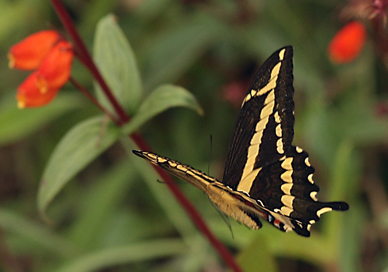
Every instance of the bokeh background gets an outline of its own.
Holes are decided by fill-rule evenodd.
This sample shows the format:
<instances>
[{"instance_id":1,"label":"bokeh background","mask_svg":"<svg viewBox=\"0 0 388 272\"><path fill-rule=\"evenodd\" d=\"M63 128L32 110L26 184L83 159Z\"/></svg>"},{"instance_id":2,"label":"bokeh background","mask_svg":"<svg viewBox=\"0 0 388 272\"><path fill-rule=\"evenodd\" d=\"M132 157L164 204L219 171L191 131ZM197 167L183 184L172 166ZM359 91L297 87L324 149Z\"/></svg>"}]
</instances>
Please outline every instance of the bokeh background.
<instances>
[{"instance_id":1,"label":"bokeh background","mask_svg":"<svg viewBox=\"0 0 388 272\"><path fill-rule=\"evenodd\" d=\"M187 108L175 108L161 114L143 126L140 131L153 150L221 178L230 139L242 98L261 63L276 50L286 45L294 46L295 128L295 143L307 151L316 170L314 180L321 188L319 199L325 201L343 200L351 205L348 213L327 213L312 229L312 237L304 238L292 233L282 233L264 222L262 230L253 231L230 220L231 230L204 194L188 184L177 180L179 187L195 205L216 236L229 247L246 271L388 271L388 202L387 197L388 175L388 77L386 32L383 13L379 15L381 27L361 12L361 20L367 28L366 44L358 57L348 64L332 64L327 53L327 46L339 29L360 14L354 7L361 3L373 4L386 1L284 0L124 0L106 1L102 0L70 1L64 2L87 46L92 52L96 23L107 14L113 13L134 50L144 87L144 96L162 83L172 83L186 88L196 97L205 114L201 116ZM47 223L39 215L36 204L40 180L46 164L55 147L68 130L81 121L98 114L98 110L70 84L66 85L53 103L43 108L18 110L15 98L16 89L28 73L8 69L7 53L10 46L32 33L44 29L64 30L49 1L0 0L0 271L228 271L214 250L195 227L162 182L145 181L131 162L134 158L118 142L68 183L50 205L48 213L51 222ZM93 79L76 60L71 75L92 91Z\"/></svg>"}]
</instances>

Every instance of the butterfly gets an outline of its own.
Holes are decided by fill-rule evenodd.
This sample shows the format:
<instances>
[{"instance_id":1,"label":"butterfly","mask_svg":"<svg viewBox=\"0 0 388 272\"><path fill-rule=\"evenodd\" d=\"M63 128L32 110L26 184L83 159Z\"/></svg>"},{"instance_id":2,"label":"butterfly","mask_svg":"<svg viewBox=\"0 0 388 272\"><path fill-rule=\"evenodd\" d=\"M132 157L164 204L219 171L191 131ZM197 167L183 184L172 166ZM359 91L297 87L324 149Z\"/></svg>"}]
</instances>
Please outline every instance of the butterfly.
<instances>
[{"instance_id":1,"label":"butterfly","mask_svg":"<svg viewBox=\"0 0 388 272\"><path fill-rule=\"evenodd\" d=\"M319 220L322 214L333 210L340 211L345 211L350 208L346 202L319 202L316 196L320 188L313 181L314 168L310 164L308 154L302 148L292 145L294 132L293 69L293 50L292 46L286 46L273 53L263 64L256 75L243 101L237 120L230 145L222 180L221 181L189 166L151 152L133 150L133 153L147 160L195 186L207 194L210 200L225 214L252 229L258 229L262 227L260 219L264 219L283 232L293 231L302 236L309 237L311 226Z\"/></svg>"}]
</instances>

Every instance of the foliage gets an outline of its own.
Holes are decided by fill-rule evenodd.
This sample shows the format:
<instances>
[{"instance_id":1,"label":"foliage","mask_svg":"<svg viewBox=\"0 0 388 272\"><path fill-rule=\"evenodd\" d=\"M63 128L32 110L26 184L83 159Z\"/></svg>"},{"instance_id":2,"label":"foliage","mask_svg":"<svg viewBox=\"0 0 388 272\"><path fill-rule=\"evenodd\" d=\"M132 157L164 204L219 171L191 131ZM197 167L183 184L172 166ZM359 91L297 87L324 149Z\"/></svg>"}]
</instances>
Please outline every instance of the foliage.
<instances>
[{"instance_id":1,"label":"foliage","mask_svg":"<svg viewBox=\"0 0 388 272\"><path fill-rule=\"evenodd\" d=\"M294 48L295 108L296 122L294 142L309 152L312 165L316 168L315 181L321 188L320 199L326 201L343 200L349 203L351 209L345 213L329 213L312 229L312 237L307 239L292 233L282 233L265 223L261 230L253 231L230 221L233 234L205 196L195 188L177 181L184 194L192 201L218 238L232 250L244 271L376 271L386 269L387 248L383 242L387 227L386 199L388 182L386 137L388 125L386 95L387 60L374 55L373 46L379 42L369 40L361 55L352 63L339 66L331 65L325 49L344 21L338 21L338 7L335 1L231 1L190 1L148 0L144 1L63 1L74 16L75 23L90 49L99 69L123 107L132 117L131 122L119 128L110 122L69 83L52 103L43 108L18 110L14 98L15 90L26 74L2 68L0 102L0 270L13 271L214 271L225 268L217 253L194 226L191 220L150 165L131 154L137 143L127 137L131 133L140 131L154 151L204 170L209 163L209 135L213 136L211 167L211 175L220 177L233 127L238 111L225 97L233 83L245 91L255 71L272 52L290 43ZM0 1L3 25L0 25L1 52L4 60L10 46L29 34L53 23L58 30L62 28L47 1ZM89 89L93 89L101 104L112 109L101 88L81 65L74 63L72 76ZM374 254L364 254L372 249Z\"/></svg>"}]
</instances>

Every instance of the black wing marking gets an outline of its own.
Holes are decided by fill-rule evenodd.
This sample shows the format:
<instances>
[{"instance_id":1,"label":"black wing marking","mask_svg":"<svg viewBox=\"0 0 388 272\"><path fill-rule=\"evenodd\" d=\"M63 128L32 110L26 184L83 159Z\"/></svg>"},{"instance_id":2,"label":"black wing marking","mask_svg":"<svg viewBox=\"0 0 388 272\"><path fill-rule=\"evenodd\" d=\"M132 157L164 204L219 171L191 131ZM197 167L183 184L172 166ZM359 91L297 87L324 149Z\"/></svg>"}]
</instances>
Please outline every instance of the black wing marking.
<instances>
[{"instance_id":1,"label":"black wing marking","mask_svg":"<svg viewBox=\"0 0 388 272\"><path fill-rule=\"evenodd\" d=\"M288 46L277 51L267 59L258 72L245 98L236 123L230 146L223 177L222 182L236 191L240 181L246 179L248 174L257 169L280 159L290 147L293 139L294 111L293 93L292 56L293 54L292 47ZM248 178L247 182L251 184L252 180Z\"/></svg>"},{"instance_id":2,"label":"black wing marking","mask_svg":"<svg viewBox=\"0 0 388 272\"><path fill-rule=\"evenodd\" d=\"M259 218L263 218L271 224L283 231L294 231L300 235L309 237L311 225L317 222L322 214L331 210L344 211L350 207L344 202L319 202L316 197L319 187L315 185L312 178L314 171L308 160L308 154L300 148L291 145L293 138L294 115L292 61L292 47L288 46L281 49L274 53L262 66L256 76L243 102L241 110L237 120L228 155L222 183L191 167L153 153L140 151L132 151L137 155L150 161L204 191L215 204L227 215L253 229L257 229L262 226Z\"/></svg>"},{"instance_id":3,"label":"black wing marking","mask_svg":"<svg viewBox=\"0 0 388 272\"><path fill-rule=\"evenodd\" d=\"M314 169L310 164L308 154L299 147L291 146L286 155L279 160L262 168L257 175L249 193L250 197L254 199L274 216L278 216L285 221L289 220L288 224L294 231L303 236L310 236L310 229L311 225L319 221L321 214L332 210L343 211L348 210L349 206L344 202L319 202L316 196L320 188L314 183L313 178Z\"/></svg>"}]
</instances>

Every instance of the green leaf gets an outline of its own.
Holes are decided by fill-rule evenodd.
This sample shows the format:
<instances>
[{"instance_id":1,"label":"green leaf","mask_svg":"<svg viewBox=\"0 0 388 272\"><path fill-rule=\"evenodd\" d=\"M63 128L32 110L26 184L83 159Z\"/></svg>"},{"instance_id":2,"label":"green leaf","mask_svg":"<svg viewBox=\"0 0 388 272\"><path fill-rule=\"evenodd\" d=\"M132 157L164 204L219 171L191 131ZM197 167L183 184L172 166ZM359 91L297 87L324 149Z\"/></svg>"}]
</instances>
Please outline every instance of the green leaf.
<instances>
[{"instance_id":1,"label":"green leaf","mask_svg":"<svg viewBox=\"0 0 388 272\"><path fill-rule=\"evenodd\" d=\"M150 163L136 156L131 151L139 148L129 137L121 137L120 141L128 155L133 165L138 171L143 178L152 194L152 196L159 204L169 219L178 231L187 244L190 245L193 238L193 233L196 231L187 214L173 196L170 190L165 186L161 186L157 181L160 177Z\"/></svg>"},{"instance_id":2,"label":"green leaf","mask_svg":"<svg viewBox=\"0 0 388 272\"><path fill-rule=\"evenodd\" d=\"M0 3L1 17L5 21L1 20L0 25L0 41L3 45L10 41L10 35L15 36L15 31L17 31L16 36L21 36L19 35L27 31L22 22L31 15L31 10L37 7L36 3L27 3L25 2L13 3L2 1Z\"/></svg>"},{"instance_id":3,"label":"green leaf","mask_svg":"<svg viewBox=\"0 0 388 272\"><path fill-rule=\"evenodd\" d=\"M4 99L0 105L0 122L1 126L0 133L0 146L20 140L30 134L64 114L81 106L80 96L78 94L70 93L62 93L53 102L46 106L39 108L27 109L18 109L16 103L14 96Z\"/></svg>"},{"instance_id":4,"label":"green leaf","mask_svg":"<svg viewBox=\"0 0 388 272\"><path fill-rule=\"evenodd\" d=\"M78 251L73 245L66 240L54 233L50 229L45 226L42 226L23 217L13 211L1 208L0 209L0 226L3 232L16 234L18 236L23 237L23 243L25 246L28 242L32 242L35 251L41 248L45 250L49 250L59 255L68 257L72 255Z\"/></svg>"},{"instance_id":5,"label":"green leaf","mask_svg":"<svg viewBox=\"0 0 388 272\"><path fill-rule=\"evenodd\" d=\"M336 212L331 213L323 219L322 226L322 231L325 235L325 240L329 245L331 249L330 252L335 253L335 256L341 256L341 260L344 253L349 257L353 257L353 258L359 254L354 255L355 251L344 249L341 250L341 244L348 246L344 237L348 238L351 237L356 238L357 234L360 229L349 226L355 226L347 219L350 217L357 221L364 215L360 209L356 209L358 215L354 218L353 213L354 209L352 206L355 201L351 202L357 197L357 190L360 186L360 179L362 166L360 154L354 149L354 145L350 140L345 140L340 143L334 158L332 160L332 176L330 180L329 187L326 193L330 198L326 197L326 201L343 201L350 202L350 210L345 213ZM354 243L359 239L356 239L350 243Z\"/></svg>"},{"instance_id":6,"label":"green leaf","mask_svg":"<svg viewBox=\"0 0 388 272\"><path fill-rule=\"evenodd\" d=\"M130 123L126 125L121 129L124 134L129 134L138 128L143 124L158 114L170 108L180 106L186 107L194 110L201 115L203 114L203 111L199 105L195 97L189 92L184 88L172 85L167 84L159 87L150 94L141 105L135 116L131 119Z\"/></svg>"},{"instance_id":7,"label":"green leaf","mask_svg":"<svg viewBox=\"0 0 388 272\"><path fill-rule=\"evenodd\" d=\"M240 265L244 272L253 272L257 271L266 272L274 272L278 271L276 267L276 262L267 245L267 241L264 236L257 235L254 240L250 244L250 245L240 252L237 258Z\"/></svg>"},{"instance_id":8,"label":"green leaf","mask_svg":"<svg viewBox=\"0 0 388 272\"><path fill-rule=\"evenodd\" d=\"M38 198L38 208L42 216L45 217L47 207L53 199L66 184L71 179L87 165L108 148L116 141L119 135L118 130L115 126L111 125L104 126L104 122L102 117L94 117L77 125L66 134L54 150L44 172L39 189Z\"/></svg>"},{"instance_id":9,"label":"green leaf","mask_svg":"<svg viewBox=\"0 0 388 272\"><path fill-rule=\"evenodd\" d=\"M185 73L190 66L197 60L215 43L224 38L224 33L227 31L221 23L203 12L192 17L188 17L180 24L175 24L166 30L162 29L151 42L145 45L143 54L147 56L147 62L145 66L145 89L150 90L163 83L175 82L181 75Z\"/></svg>"},{"instance_id":10,"label":"green leaf","mask_svg":"<svg viewBox=\"0 0 388 272\"><path fill-rule=\"evenodd\" d=\"M128 113L133 113L140 100L142 91L141 79L133 51L126 38L117 23L114 15L108 15L98 22L95 36L94 49L94 59L99 69L111 90L113 94L122 106L130 112ZM111 105L99 85L96 83L96 93L99 101L107 108L112 110Z\"/></svg>"},{"instance_id":11,"label":"green leaf","mask_svg":"<svg viewBox=\"0 0 388 272\"><path fill-rule=\"evenodd\" d=\"M128 160L123 160L125 161L118 162L112 167L107 170L103 175L98 177L91 188L88 187L83 196L81 205L78 206L77 213L78 211L77 217L70 233L71 239L80 248L85 249L96 248L100 243L106 233L106 226L111 218L113 211L116 211L119 204L122 204L124 198L128 196L129 189L135 180L135 173L133 165L129 165Z\"/></svg>"},{"instance_id":12,"label":"green leaf","mask_svg":"<svg viewBox=\"0 0 388 272\"><path fill-rule=\"evenodd\" d=\"M360 272L365 270L361 268L360 263L360 257L363 253L365 249L363 245L365 241L363 235L365 228L365 224L370 218L370 210L363 203L358 194L350 204L350 209L344 216L345 218L341 221L345 222L346 226L338 236L340 236L340 240L341 246L340 251L337 255L339 260L338 261L339 265L338 267L338 271L347 272ZM386 272L388 270L383 270Z\"/></svg>"},{"instance_id":13,"label":"green leaf","mask_svg":"<svg viewBox=\"0 0 388 272\"><path fill-rule=\"evenodd\" d=\"M110 267L132 262L136 262L171 256L184 253L186 251L186 247L180 239L166 239L164 240L157 240L149 242L145 242L126 246L122 246L106 249L88 254L77 259L56 270L56 272L71 272L75 271L80 272L95 271Z\"/></svg>"}]
</instances>

